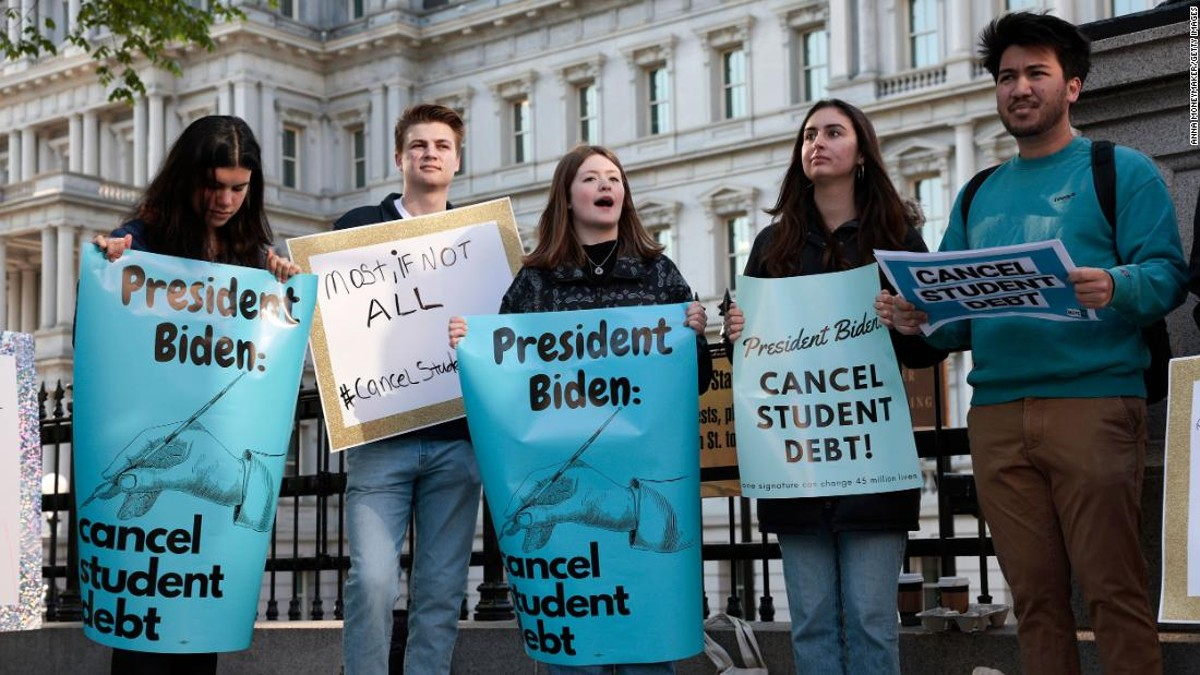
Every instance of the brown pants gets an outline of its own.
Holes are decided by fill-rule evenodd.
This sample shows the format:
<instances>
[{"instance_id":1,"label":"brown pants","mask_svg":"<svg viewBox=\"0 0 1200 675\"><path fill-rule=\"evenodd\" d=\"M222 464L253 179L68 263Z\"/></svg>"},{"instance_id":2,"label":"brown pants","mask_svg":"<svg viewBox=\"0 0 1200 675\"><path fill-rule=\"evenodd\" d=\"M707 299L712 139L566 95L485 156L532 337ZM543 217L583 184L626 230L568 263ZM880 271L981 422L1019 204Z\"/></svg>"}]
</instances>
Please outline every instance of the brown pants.
<instances>
[{"instance_id":1,"label":"brown pants","mask_svg":"<svg viewBox=\"0 0 1200 675\"><path fill-rule=\"evenodd\" d=\"M1019 644L1026 674L1074 675L1080 672L1074 620L1070 604L1072 570L1079 582L1089 612L1105 674L1152 675L1163 672L1156 626L1147 597L1146 565L1139 546L1140 503L1145 453L1145 400L1128 398L1026 399L1009 403L973 407L969 412L968 428L977 487L984 515L990 527L1001 568L1013 592Z\"/></svg>"}]
</instances>

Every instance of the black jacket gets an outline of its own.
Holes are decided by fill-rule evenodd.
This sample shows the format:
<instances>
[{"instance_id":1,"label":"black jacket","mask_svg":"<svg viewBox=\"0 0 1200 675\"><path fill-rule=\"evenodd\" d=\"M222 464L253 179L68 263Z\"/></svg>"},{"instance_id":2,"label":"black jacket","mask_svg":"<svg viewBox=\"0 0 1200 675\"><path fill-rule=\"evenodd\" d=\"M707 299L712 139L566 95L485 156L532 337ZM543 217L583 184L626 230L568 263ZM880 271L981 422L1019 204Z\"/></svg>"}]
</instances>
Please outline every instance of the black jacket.
<instances>
[{"instance_id":1,"label":"black jacket","mask_svg":"<svg viewBox=\"0 0 1200 675\"><path fill-rule=\"evenodd\" d=\"M799 534L815 532L827 525L834 531L873 530L914 530L918 528L920 489L845 496L758 500L759 528L764 532ZM889 331L898 359L907 367L918 368L931 366L943 360L947 353L930 347L920 336L904 336L894 331ZM825 239L819 231L810 230L803 242L795 271L796 275L820 273L834 270L824 268L822 258L826 245ZM769 278L762 258L777 229L777 225L770 225L756 236L743 274L750 277ZM860 266L857 249L858 223L852 220L834 231L833 238L851 267ZM903 246L907 250L921 253L927 250L919 232L909 227Z\"/></svg>"},{"instance_id":2,"label":"black jacket","mask_svg":"<svg viewBox=\"0 0 1200 675\"><path fill-rule=\"evenodd\" d=\"M333 230L342 230L354 227L393 221L403 219L395 206L395 202L402 196L398 193L391 193L378 205L357 207L344 214L333 225ZM410 432L406 435L420 434L439 439L471 439L465 417ZM448 202L447 209L454 208Z\"/></svg>"},{"instance_id":3,"label":"black jacket","mask_svg":"<svg viewBox=\"0 0 1200 675\"><path fill-rule=\"evenodd\" d=\"M499 313L522 313L578 310L625 306L640 306L690 302L695 296L672 261L666 255L659 255L651 262L624 256L617 257L611 273L605 279L591 277L581 268L559 266L553 270L522 267L503 298ZM711 378L712 366L711 356L703 337L697 336L700 393L706 391Z\"/></svg>"},{"instance_id":4,"label":"black jacket","mask_svg":"<svg viewBox=\"0 0 1200 675\"><path fill-rule=\"evenodd\" d=\"M375 224L403 219L395 206L395 202L403 195L399 193L391 193L378 205L357 207L349 211L333 223L333 230L347 229L358 226ZM447 209L454 208L448 202Z\"/></svg>"}]
</instances>

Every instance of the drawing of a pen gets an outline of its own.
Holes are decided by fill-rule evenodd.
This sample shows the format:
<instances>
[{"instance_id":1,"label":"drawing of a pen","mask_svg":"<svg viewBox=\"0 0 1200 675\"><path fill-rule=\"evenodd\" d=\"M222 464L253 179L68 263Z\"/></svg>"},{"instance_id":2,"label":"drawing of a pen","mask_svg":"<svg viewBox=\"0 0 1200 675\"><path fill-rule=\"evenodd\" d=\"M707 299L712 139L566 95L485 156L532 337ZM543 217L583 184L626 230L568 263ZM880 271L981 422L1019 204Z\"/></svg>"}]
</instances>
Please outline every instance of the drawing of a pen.
<instances>
[{"instance_id":1,"label":"drawing of a pen","mask_svg":"<svg viewBox=\"0 0 1200 675\"><path fill-rule=\"evenodd\" d=\"M602 432L624 407L618 407L593 433L535 492L523 499L520 507L515 510L505 530L505 534L512 535L518 531L517 521L518 514L527 508L536 504L550 486L554 485L594 442Z\"/></svg>"},{"instance_id":2,"label":"drawing of a pen","mask_svg":"<svg viewBox=\"0 0 1200 675\"><path fill-rule=\"evenodd\" d=\"M167 457L164 453L170 454L173 442L181 433L192 425L230 390L247 372L243 371L233 380L166 436L155 442L148 443L143 449L132 455L124 458L124 462L119 469L113 472L111 477L100 484L86 500L79 506L80 510L96 499L102 497L106 499L116 496L119 492L121 474L131 469L152 466L158 468L165 468L181 461L183 457Z\"/></svg>"}]
</instances>

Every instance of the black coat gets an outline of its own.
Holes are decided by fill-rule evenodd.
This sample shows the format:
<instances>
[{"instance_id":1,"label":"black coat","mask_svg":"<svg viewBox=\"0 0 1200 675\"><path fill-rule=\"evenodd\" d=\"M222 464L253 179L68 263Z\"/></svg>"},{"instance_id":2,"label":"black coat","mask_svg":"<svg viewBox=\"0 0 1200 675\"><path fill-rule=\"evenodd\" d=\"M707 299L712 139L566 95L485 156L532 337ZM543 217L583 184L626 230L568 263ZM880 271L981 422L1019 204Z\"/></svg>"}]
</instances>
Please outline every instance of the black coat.
<instances>
[{"instance_id":1,"label":"black coat","mask_svg":"<svg viewBox=\"0 0 1200 675\"><path fill-rule=\"evenodd\" d=\"M580 310L627 306L643 306L689 302L693 300L693 293L673 262L666 255L659 255L651 262L618 255L608 276L596 279L580 268L562 266L551 269L522 267L503 298L499 313L523 313ZM712 362L705 338L697 336L700 393L706 391L711 378Z\"/></svg>"},{"instance_id":2,"label":"black coat","mask_svg":"<svg viewBox=\"0 0 1200 675\"><path fill-rule=\"evenodd\" d=\"M816 532L826 526L835 531L872 530L914 530L918 528L920 489L845 496L758 500L759 529L764 532L799 534ZM907 367L918 368L931 366L943 360L947 352L931 348L920 336L904 336L894 331L889 331L898 359ZM804 239L795 270L797 275L836 271L824 268L822 259L826 246L825 238L819 231L811 230ZM749 255L744 274L751 277L766 278L772 277L763 266L763 256L777 229L777 225L770 225L757 235ZM834 231L833 238L851 267L861 266L857 249L858 223L852 220ZM928 251L918 231L910 227L903 245L906 250L916 252Z\"/></svg>"}]
</instances>

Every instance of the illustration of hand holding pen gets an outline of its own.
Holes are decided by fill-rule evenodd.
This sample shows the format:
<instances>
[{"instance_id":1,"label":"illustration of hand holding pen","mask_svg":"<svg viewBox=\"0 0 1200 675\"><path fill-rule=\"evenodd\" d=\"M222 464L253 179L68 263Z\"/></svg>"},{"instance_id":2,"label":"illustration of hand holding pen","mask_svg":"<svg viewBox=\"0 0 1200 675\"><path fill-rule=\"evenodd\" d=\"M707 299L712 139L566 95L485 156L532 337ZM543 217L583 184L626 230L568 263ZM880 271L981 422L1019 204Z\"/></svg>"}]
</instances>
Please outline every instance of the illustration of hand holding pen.
<instances>
[{"instance_id":1,"label":"illustration of hand holding pen","mask_svg":"<svg viewBox=\"0 0 1200 675\"><path fill-rule=\"evenodd\" d=\"M636 525L634 497L629 486L619 484L581 460L583 454L623 408L618 407L563 464L544 468L531 473L514 494L505 513L504 535L511 536L524 529L523 551L528 552L545 547L557 524L572 523L614 531L632 531Z\"/></svg>"},{"instance_id":2,"label":"illustration of hand holding pen","mask_svg":"<svg viewBox=\"0 0 1200 675\"><path fill-rule=\"evenodd\" d=\"M125 499L117 514L122 520L143 516L152 508L163 490L173 490L190 494L212 502L237 507L242 501L243 480L246 468L243 460L223 446L200 422L200 418L210 409L244 376L244 371L183 422L145 429L127 445L102 474L104 480L80 506L84 507L97 499L108 500L124 493ZM158 436L164 429L171 429L166 435Z\"/></svg>"}]
</instances>

